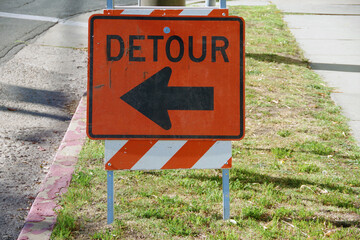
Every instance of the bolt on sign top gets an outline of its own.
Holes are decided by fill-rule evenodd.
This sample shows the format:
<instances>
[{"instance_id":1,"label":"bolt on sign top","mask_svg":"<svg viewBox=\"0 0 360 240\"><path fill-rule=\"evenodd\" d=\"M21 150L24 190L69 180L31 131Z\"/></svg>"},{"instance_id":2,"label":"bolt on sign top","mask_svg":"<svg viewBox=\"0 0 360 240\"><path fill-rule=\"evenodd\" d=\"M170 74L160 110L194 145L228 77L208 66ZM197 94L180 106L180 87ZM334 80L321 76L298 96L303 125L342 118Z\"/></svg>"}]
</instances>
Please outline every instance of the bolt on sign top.
<instances>
[{"instance_id":1,"label":"bolt on sign top","mask_svg":"<svg viewBox=\"0 0 360 240\"><path fill-rule=\"evenodd\" d=\"M107 13L109 14L93 15L89 20L89 64L88 87L88 136L93 139L142 139L146 138L157 139L216 139L220 140L241 139L244 135L244 22L242 18L225 16L165 16L121 15Z\"/></svg>"}]
</instances>

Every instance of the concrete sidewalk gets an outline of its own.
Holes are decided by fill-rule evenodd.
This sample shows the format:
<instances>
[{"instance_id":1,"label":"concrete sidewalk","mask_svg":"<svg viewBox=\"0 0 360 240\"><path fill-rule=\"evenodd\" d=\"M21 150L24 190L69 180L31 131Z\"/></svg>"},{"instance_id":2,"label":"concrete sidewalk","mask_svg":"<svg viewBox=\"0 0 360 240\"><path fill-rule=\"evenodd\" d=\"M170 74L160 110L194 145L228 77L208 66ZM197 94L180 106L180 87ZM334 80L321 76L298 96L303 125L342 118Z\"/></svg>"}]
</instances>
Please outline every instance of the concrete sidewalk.
<instances>
[{"instance_id":1,"label":"concrete sidewalk","mask_svg":"<svg viewBox=\"0 0 360 240\"><path fill-rule=\"evenodd\" d=\"M330 86L335 88L332 97L336 104L342 107L343 114L350 119L349 124L352 130L353 135L360 145L360 2L357 0L304 0L300 2L295 0L271 0L276 6L286 14L284 18L292 32L309 60L314 71L320 75Z\"/></svg>"}]
</instances>

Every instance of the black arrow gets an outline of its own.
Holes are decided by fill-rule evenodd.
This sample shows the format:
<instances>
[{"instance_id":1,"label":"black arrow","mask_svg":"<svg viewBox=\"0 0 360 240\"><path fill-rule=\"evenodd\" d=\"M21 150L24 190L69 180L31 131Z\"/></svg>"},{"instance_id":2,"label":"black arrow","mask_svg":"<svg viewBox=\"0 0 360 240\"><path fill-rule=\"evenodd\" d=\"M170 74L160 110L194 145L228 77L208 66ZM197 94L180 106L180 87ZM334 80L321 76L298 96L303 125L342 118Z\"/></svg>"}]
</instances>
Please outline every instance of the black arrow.
<instances>
[{"instance_id":1,"label":"black arrow","mask_svg":"<svg viewBox=\"0 0 360 240\"><path fill-rule=\"evenodd\" d=\"M166 67L161 70L122 96L120 98L141 113L164 129L169 130L172 125L169 117L168 110L214 110L214 87L169 87L168 85L172 71L170 67Z\"/></svg>"}]
</instances>

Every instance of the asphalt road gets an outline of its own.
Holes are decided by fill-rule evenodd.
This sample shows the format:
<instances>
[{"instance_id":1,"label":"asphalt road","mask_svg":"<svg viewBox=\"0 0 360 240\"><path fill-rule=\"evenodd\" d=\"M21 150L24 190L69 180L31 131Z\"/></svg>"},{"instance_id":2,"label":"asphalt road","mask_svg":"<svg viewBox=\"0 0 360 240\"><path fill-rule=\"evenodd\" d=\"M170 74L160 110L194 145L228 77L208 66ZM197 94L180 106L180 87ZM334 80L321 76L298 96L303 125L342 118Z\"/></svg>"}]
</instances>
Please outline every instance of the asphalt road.
<instances>
[{"instance_id":1,"label":"asphalt road","mask_svg":"<svg viewBox=\"0 0 360 240\"><path fill-rule=\"evenodd\" d=\"M89 14L83 14L73 17L72 16L105 8L106 0L60 0L56 1L48 0L0 0L0 25L0 236L0 240L16 239L19 234L31 205L49 168L70 121L78 102L86 90L87 58L87 52L83 50L87 43L87 31L86 24ZM69 18L80 25L57 24L57 20ZM137 0L116 1L117 5L136 4ZM36 16L37 20L30 20L29 15ZM27 19L20 19L24 14Z\"/></svg>"},{"instance_id":2,"label":"asphalt road","mask_svg":"<svg viewBox=\"0 0 360 240\"><path fill-rule=\"evenodd\" d=\"M6 61L12 57L23 47L26 45L26 42L32 39L56 24L55 22L21 19L13 18L16 17L21 17L21 15L30 15L65 19L78 14L101 9L106 8L106 0L25 0L0 0L0 16L2 12L8 14L8 13L19 14L19 15L11 17L0 17L0 58L0 63ZM132 5L137 3L137 0L119 0L114 2L117 5Z\"/></svg>"}]
</instances>

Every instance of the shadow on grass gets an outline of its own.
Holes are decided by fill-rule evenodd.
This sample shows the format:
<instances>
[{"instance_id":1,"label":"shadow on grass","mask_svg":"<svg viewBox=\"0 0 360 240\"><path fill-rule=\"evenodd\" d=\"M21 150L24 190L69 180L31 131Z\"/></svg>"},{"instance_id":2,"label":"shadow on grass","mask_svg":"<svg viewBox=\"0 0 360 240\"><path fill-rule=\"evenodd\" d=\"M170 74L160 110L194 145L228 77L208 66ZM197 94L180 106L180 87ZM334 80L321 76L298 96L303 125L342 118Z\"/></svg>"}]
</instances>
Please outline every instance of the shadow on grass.
<instances>
[{"instance_id":1,"label":"shadow on grass","mask_svg":"<svg viewBox=\"0 0 360 240\"><path fill-rule=\"evenodd\" d=\"M295 219L293 220L302 221L311 222L315 224L320 221L321 222L327 222L332 224L337 227L349 228L350 227L355 227L359 228L360 227L360 223L359 219L346 219L347 217L345 216L343 220L341 217L337 217L337 219L332 218L334 217L329 216L323 217L325 216L318 216L315 214L316 216L314 217L302 219ZM282 220L288 222L288 219L280 219ZM292 222L294 221L289 221Z\"/></svg>"},{"instance_id":2,"label":"shadow on grass","mask_svg":"<svg viewBox=\"0 0 360 240\"><path fill-rule=\"evenodd\" d=\"M289 57L281 56L276 54L264 53L247 53L246 52L245 57L255 59L253 60L268 62L272 62L288 64L297 65L302 66L309 67L309 63L305 61L303 61Z\"/></svg>"},{"instance_id":3,"label":"shadow on grass","mask_svg":"<svg viewBox=\"0 0 360 240\"><path fill-rule=\"evenodd\" d=\"M356 153L352 155L347 155L341 154L337 152L331 152L331 156L332 155L335 157L344 158L342 159L358 160L360 156ZM295 150L291 148L288 148L294 153L304 153L313 154L321 156L326 156L329 154L319 154L315 152L317 151L298 150ZM263 148L247 147L243 147L240 149L251 151L265 151L270 152L273 150L270 148ZM236 154L232 156L234 157L238 156Z\"/></svg>"},{"instance_id":4,"label":"shadow on grass","mask_svg":"<svg viewBox=\"0 0 360 240\"><path fill-rule=\"evenodd\" d=\"M158 176L164 176L168 173L170 177L170 171L186 171L185 178L191 178L202 181L214 181L220 184L222 183L221 179L218 175L214 175L210 176L209 175L197 172L194 172L197 170L193 169L167 169L165 170L143 170L141 174L147 175ZM202 170L206 170L208 169L204 169Z\"/></svg>"},{"instance_id":5,"label":"shadow on grass","mask_svg":"<svg viewBox=\"0 0 360 240\"><path fill-rule=\"evenodd\" d=\"M235 180L237 179L244 182L249 183L261 183L259 184L268 183L272 183L284 188L299 188L303 185L312 185L333 190L337 190L341 192L344 190L346 190L352 193L358 194L358 192L350 188L333 184L327 184L316 182L311 181L303 179L298 179L294 177L275 177L243 169L232 169L230 173L231 180Z\"/></svg>"},{"instance_id":6,"label":"shadow on grass","mask_svg":"<svg viewBox=\"0 0 360 240\"><path fill-rule=\"evenodd\" d=\"M359 192L351 188L345 186L341 186L333 184L326 184L318 182L311 181L303 179L298 179L294 177L275 177L259 173L254 171L236 168L232 168L230 172L230 181L238 180L244 183L252 183L267 184L272 183L279 186L283 188L299 188L303 185L312 185L331 190L335 190L342 192L345 190L350 193L355 194L359 194ZM218 176L209 176L201 174L192 173L186 177L196 179L202 181L216 181L220 186L222 181Z\"/></svg>"}]
</instances>

